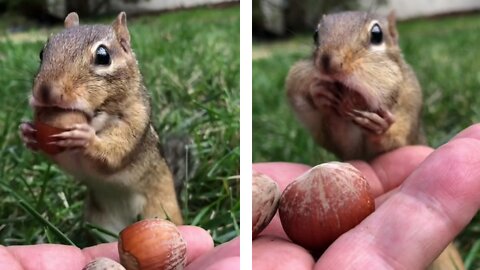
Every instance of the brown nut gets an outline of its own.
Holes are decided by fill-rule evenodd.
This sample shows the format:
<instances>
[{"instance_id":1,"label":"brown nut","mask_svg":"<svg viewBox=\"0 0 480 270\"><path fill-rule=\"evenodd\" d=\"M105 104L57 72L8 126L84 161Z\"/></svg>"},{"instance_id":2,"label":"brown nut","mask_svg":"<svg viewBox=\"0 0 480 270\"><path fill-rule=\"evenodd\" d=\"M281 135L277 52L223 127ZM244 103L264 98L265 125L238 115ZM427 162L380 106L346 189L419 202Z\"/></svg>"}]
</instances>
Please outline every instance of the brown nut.
<instances>
[{"instance_id":1,"label":"brown nut","mask_svg":"<svg viewBox=\"0 0 480 270\"><path fill-rule=\"evenodd\" d=\"M356 91L352 90L348 90L343 93L343 94L338 110L340 115L341 115L348 118L351 117L346 113L350 113L354 110L365 111L371 111L373 110L368 103L365 97L360 93Z\"/></svg>"},{"instance_id":2,"label":"brown nut","mask_svg":"<svg viewBox=\"0 0 480 270\"><path fill-rule=\"evenodd\" d=\"M35 138L39 149L48 154L53 155L57 154L63 151L63 148L52 144L56 139L52 136L68 130L66 128L79 123L87 123L87 118L85 114L81 112L72 110L66 110L55 108L45 107L41 107L35 109L35 121L34 125L37 132L36 133Z\"/></svg>"},{"instance_id":3,"label":"brown nut","mask_svg":"<svg viewBox=\"0 0 480 270\"><path fill-rule=\"evenodd\" d=\"M125 269L122 265L115 261L111 259L103 257L94 260L88 263L82 270L125 270Z\"/></svg>"},{"instance_id":4,"label":"brown nut","mask_svg":"<svg viewBox=\"0 0 480 270\"><path fill-rule=\"evenodd\" d=\"M120 261L127 270L179 270L185 268L186 258L186 244L176 226L170 221L159 219L147 219L135 223L127 227L121 231L118 245Z\"/></svg>"},{"instance_id":5,"label":"brown nut","mask_svg":"<svg viewBox=\"0 0 480 270\"><path fill-rule=\"evenodd\" d=\"M293 242L313 251L321 251L325 249L342 234L354 227L375 210L374 198L369 194L369 185L359 171L350 164L337 162L331 162L315 166L287 186L280 199L279 214L284 231Z\"/></svg>"},{"instance_id":6,"label":"brown nut","mask_svg":"<svg viewBox=\"0 0 480 270\"><path fill-rule=\"evenodd\" d=\"M82 123L86 123L88 119L86 115L82 112L77 110L68 110L59 108L49 107L39 107L35 109L34 116L36 122L41 122L47 125L58 128L64 129L73 125L74 124Z\"/></svg>"},{"instance_id":7,"label":"brown nut","mask_svg":"<svg viewBox=\"0 0 480 270\"><path fill-rule=\"evenodd\" d=\"M267 176L263 174L257 173L253 173L252 180L252 238L256 238L261 232L270 222L277 210L280 197L280 192L277 183Z\"/></svg>"}]
</instances>

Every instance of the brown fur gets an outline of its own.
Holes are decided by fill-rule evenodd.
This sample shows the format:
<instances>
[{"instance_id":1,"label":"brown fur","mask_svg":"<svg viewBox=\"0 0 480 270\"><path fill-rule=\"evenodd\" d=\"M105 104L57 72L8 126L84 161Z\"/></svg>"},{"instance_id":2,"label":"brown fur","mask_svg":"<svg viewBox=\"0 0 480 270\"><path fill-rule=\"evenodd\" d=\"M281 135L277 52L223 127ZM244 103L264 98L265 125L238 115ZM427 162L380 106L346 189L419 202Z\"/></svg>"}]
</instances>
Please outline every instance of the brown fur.
<instances>
[{"instance_id":1,"label":"brown fur","mask_svg":"<svg viewBox=\"0 0 480 270\"><path fill-rule=\"evenodd\" d=\"M52 106L81 111L89 116L89 124L95 128L95 134L86 146L79 151L68 151L52 157L59 166L89 187L89 198L87 203L86 216L89 221L117 233L140 216L147 218L151 217L170 218L175 224L183 223L174 188L172 175L158 148L159 138L150 122L150 99L142 80L135 56L130 46L130 37L126 23L126 15L122 11L111 26L103 25L79 25L77 14L70 13L65 20L65 29L49 39L43 50L43 60L35 80L32 95L34 100L42 104L34 109L39 109L43 106ZM111 65L102 67L94 64L95 52L100 43L106 46L111 58Z\"/></svg>"}]
</instances>

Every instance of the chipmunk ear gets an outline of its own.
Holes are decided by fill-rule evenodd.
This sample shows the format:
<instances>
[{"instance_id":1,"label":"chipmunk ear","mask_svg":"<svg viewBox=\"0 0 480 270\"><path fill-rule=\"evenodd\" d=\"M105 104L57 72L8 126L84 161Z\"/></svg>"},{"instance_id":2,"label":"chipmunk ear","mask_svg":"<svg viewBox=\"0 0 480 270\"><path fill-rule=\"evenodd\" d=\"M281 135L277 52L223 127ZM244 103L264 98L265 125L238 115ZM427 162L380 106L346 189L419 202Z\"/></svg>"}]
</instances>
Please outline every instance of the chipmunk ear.
<instances>
[{"instance_id":1,"label":"chipmunk ear","mask_svg":"<svg viewBox=\"0 0 480 270\"><path fill-rule=\"evenodd\" d=\"M112 26L115 32L117 38L122 47L126 52L129 50L130 46L130 35L127 26L126 17L126 13L124 12L120 12L115 21L114 21Z\"/></svg>"},{"instance_id":2,"label":"chipmunk ear","mask_svg":"<svg viewBox=\"0 0 480 270\"><path fill-rule=\"evenodd\" d=\"M392 10L387 17L388 24L388 28L389 32L390 33L394 43L397 44L398 44L398 33L396 27L396 17L395 12L396 11Z\"/></svg>"},{"instance_id":3,"label":"chipmunk ear","mask_svg":"<svg viewBox=\"0 0 480 270\"><path fill-rule=\"evenodd\" d=\"M65 28L69 28L80 25L79 24L79 17L77 13L75 12L70 12L66 17L64 21L64 24Z\"/></svg>"}]
</instances>

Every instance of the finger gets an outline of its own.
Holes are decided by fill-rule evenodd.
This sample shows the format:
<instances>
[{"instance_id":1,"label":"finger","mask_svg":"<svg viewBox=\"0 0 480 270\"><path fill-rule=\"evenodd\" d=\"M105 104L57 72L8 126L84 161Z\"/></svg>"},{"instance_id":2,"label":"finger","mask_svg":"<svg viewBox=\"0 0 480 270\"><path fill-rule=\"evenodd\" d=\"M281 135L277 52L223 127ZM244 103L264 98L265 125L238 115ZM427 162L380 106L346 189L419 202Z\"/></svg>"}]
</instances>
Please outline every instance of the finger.
<instances>
[{"instance_id":1,"label":"finger","mask_svg":"<svg viewBox=\"0 0 480 270\"><path fill-rule=\"evenodd\" d=\"M370 164L363 161L353 160L355 161L349 161L353 166L360 170L369 183L371 193L375 198L399 186L425 159L429 155L433 152L433 149L425 146L406 146L386 153L372 160Z\"/></svg>"},{"instance_id":2,"label":"finger","mask_svg":"<svg viewBox=\"0 0 480 270\"><path fill-rule=\"evenodd\" d=\"M252 246L252 269L274 269L279 270L283 269L288 270L292 269L299 270L311 270L314 264L314 260L307 250L284 239L268 236L263 236L254 240Z\"/></svg>"},{"instance_id":3,"label":"finger","mask_svg":"<svg viewBox=\"0 0 480 270\"><path fill-rule=\"evenodd\" d=\"M1 269L14 269L15 265L20 265L25 269L42 269L46 270L55 269L81 269L90 261L99 257L106 257L119 262L117 242L98 245L81 250L77 247L64 245L46 244L23 246L11 246L4 248L0 248L0 265L1 267L4 263L12 267L0 268ZM213 248L213 241L209 234L204 230L198 227L192 226L179 226L179 229L187 244L187 264L209 251Z\"/></svg>"},{"instance_id":4,"label":"finger","mask_svg":"<svg viewBox=\"0 0 480 270\"><path fill-rule=\"evenodd\" d=\"M213 240L209 233L205 230L199 227L195 226L189 226L185 225L178 227L183 237L187 243L187 264L191 263L201 256L208 252L212 250L214 246Z\"/></svg>"},{"instance_id":5,"label":"finger","mask_svg":"<svg viewBox=\"0 0 480 270\"><path fill-rule=\"evenodd\" d=\"M24 270L24 269L20 263L18 262L16 257L4 246L0 246L0 269L20 270Z\"/></svg>"},{"instance_id":6,"label":"finger","mask_svg":"<svg viewBox=\"0 0 480 270\"><path fill-rule=\"evenodd\" d=\"M252 169L257 172L265 174L269 176L279 184L280 191L283 191L287 185L305 172L312 167L306 165L293 163L277 162L270 162L266 163L259 163L253 164Z\"/></svg>"},{"instance_id":7,"label":"finger","mask_svg":"<svg viewBox=\"0 0 480 270\"><path fill-rule=\"evenodd\" d=\"M187 263L186 270L190 269L194 270L195 269L205 269L212 266L216 263L221 259L226 259L232 257L240 257L240 240L238 236L237 238L216 247L212 249L207 252L202 254L202 256L198 258L189 264Z\"/></svg>"},{"instance_id":8,"label":"finger","mask_svg":"<svg viewBox=\"0 0 480 270\"><path fill-rule=\"evenodd\" d=\"M225 269L231 270L240 269L240 256L236 256L234 257L229 257L225 259L221 259L217 262L206 268L204 269L207 270L227 270Z\"/></svg>"},{"instance_id":9,"label":"finger","mask_svg":"<svg viewBox=\"0 0 480 270\"><path fill-rule=\"evenodd\" d=\"M95 259L96 258L104 257L109 258L118 262L119 261L118 244L117 242L112 242L114 243L109 243L101 244L90 247L84 248L82 251L85 258L85 262L87 263Z\"/></svg>"},{"instance_id":10,"label":"finger","mask_svg":"<svg viewBox=\"0 0 480 270\"><path fill-rule=\"evenodd\" d=\"M403 186L357 227L342 236L326 251L317 264L316 269L329 269L336 268L341 269L350 265L355 265L360 269L424 269L432 262L463 227L467 225L480 207L480 199L478 195L480 191L480 156L476 153L480 152L480 124L454 139L434 152L408 177Z\"/></svg>"},{"instance_id":11,"label":"finger","mask_svg":"<svg viewBox=\"0 0 480 270\"><path fill-rule=\"evenodd\" d=\"M24 270L31 270L40 269L44 270L67 269L82 269L85 264L87 263L80 249L76 247L72 246L49 244L38 244L40 245L22 246L10 246L6 248L10 254L12 254L18 264L22 265ZM12 269L8 267L0 269Z\"/></svg>"}]
</instances>

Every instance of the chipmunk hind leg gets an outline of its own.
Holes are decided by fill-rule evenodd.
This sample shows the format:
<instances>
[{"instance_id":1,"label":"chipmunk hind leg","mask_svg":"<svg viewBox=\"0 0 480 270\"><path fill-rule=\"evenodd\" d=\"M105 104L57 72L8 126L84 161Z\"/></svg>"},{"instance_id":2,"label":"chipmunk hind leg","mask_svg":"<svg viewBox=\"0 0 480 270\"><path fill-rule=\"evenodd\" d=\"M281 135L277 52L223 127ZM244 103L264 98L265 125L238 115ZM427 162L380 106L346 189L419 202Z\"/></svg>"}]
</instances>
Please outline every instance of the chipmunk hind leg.
<instances>
[{"instance_id":1,"label":"chipmunk hind leg","mask_svg":"<svg viewBox=\"0 0 480 270\"><path fill-rule=\"evenodd\" d=\"M464 270L465 268L461 257L458 250L454 245L453 243L450 243L447 247L428 268L427 270Z\"/></svg>"},{"instance_id":2,"label":"chipmunk hind leg","mask_svg":"<svg viewBox=\"0 0 480 270\"><path fill-rule=\"evenodd\" d=\"M142 218L155 218L153 217L168 219L178 225L183 223L182 215L175 191L174 183L172 175L165 161L151 165L149 170L145 172L142 182L147 186L143 190L146 201L142 213Z\"/></svg>"},{"instance_id":3,"label":"chipmunk hind leg","mask_svg":"<svg viewBox=\"0 0 480 270\"><path fill-rule=\"evenodd\" d=\"M160 147L161 154L165 159L169 168L172 173L174 182L175 190L178 199L186 182L194 176L198 166L198 158L196 154L192 138L185 134L170 134L165 137Z\"/></svg>"}]
</instances>

